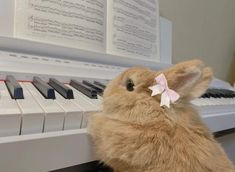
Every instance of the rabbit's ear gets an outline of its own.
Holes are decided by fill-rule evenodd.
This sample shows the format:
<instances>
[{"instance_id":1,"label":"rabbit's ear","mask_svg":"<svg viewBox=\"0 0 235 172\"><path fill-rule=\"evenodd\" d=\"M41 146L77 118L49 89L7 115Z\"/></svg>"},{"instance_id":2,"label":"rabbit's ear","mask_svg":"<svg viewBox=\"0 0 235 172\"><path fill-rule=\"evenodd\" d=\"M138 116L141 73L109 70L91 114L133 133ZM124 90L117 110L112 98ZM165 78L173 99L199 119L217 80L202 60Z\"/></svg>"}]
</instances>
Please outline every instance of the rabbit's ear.
<instances>
[{"instance_id":1,"label":"rabbit's ear","mask_svg":"<svg viewBox=\"0 0 235 172\"><path fill-rule=\"evenodd\" d=\"M211 68L207 67L205 67L203 63L201 61L197 60L190 60L192 61L188 61L181 63L180 63L169 69L163 72L166 76L168 83L169 88L170 88L176 91L181 97L182 98L193 98L201 96L206 90L208 87L210 82L211 82L213 75Z\"/></svg>"}]
</instances>

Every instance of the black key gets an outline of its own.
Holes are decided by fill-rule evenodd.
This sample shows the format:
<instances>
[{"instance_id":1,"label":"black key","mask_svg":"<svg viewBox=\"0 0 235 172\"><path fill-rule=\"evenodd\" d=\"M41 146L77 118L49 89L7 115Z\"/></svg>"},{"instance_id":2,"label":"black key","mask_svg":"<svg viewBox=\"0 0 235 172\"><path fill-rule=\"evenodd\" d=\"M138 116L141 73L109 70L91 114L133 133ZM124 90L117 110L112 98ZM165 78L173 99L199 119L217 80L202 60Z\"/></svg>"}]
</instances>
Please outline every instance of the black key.
<instances>
[{"instance_id":1,"label":"black key","mask_svg":"<svg viewBox=\"0 0 235 172\"><path fill-rule=\"evenodd\" d=\"M212 91L209 89L207 89L206 91L206 95L207 94L210 96L208 97L212 97Z\"/></svg>"},{"instance_id":2,"label":"black key","mask_svg":"<svg viewBox=\"0 0 235 172\"><path fill-rule=\"evenodd\" d=\"M42 80L38 77L34 77L33 80L33 84L46 99L55 99L55 96L54 89L50 86L44 81Z\"/></svg>"},{"instance_id":3,"label":"black key","mask_svg":"<svg viewBox=\"0 0 235 172\"><path fill-rule=\"evenodd\" d=\"M228 97L228 98L232 98L234 95L234 91L225 89L220 89L223 93L225 98Z\"/></svg>"},{"instance_id":4,"label":"black key","mask_svg":"<svg viewBox=\"0 0 235 172\"><path fill-rule=\"evenodd\" d=\"M97 94L96 90L95 90L92 88L86 85L75 80L71 80L70 85L87 96L92 99L97 99Z\"/></svg>"},{"instance_id":5,"label":"black key","mask_svg":"<svg viewBox=\"0 0 235 172\"><path fill-rule=\"evenodd\" d=\"M209 98L210 96L207 92L205 93L200 97L205 98Z\"/></svg>"},{"instance_id":6,"label":"black key","mask_svg":"<svg viewBox=\"0 0 235 172\"><path fill-rule=\"evenodd\" d=\"M49 81L49 85L51 86L60 94L65 98L68 99L74 99L73 93L72 89L69 88L62 83L57 80L53 78L52 77Z\"/></svg>"},{"instance_id":7,"label":"black key","mask_svg":"<svg viewBox=\"0 0 235 172\"><path fill-rule=\"evenodd\" d=\"M206 98L214 97L215 98L222 98L220 97L229 98L234 98L235 96L235 92L231 90L225 89L211 88L207 90L206 93L201 96L201 97Z\"/></svg>"},{"instance_id":8,"label":"black key","mask_svg":"<svg viewBox=\"0 0 235 172\"><path fill-rule=\"evenodd\" d=\"M94 85L95 84L103 88L104 90L106 87L107 86L103 83L99 81L94 81Z\"/></svg>"},{"instance_id":9,"label":"black key","mask_svg":"<svg viewBox=\"0 0 235 172\"><path fill-rule=\"evenodd\" d=\"M201 96L204 98L208 98L213 97L214 98L218 98L222 97L222 95L218 90L213 88L210 88L206 90L206 92Z\"/></svg>"},{"instance_id":10,"label":"black key","mask_svg":"<svg viewBox=\"0 0 235 172\"><path fill-rule=\"evenodd\" d=\"M235 96L235 91L233 91L232 94L232 98L234 98Z\"/></svg>"},{"instance_id":11,"label":"black key","mask_svg":"<svg viewBox=\"0 0 235 172\"><path fill-rule=\"evenodd\" d=\"M230 97L230 93L229 91L229 95L226 89L219 89L215 88L217 89L211 89L216 92L218 93L216 94L218 94L222 97L227 98L225 97Z\"/></svg>"},{"instance_id":12,"label":"black key","mask_svg":"<svg viewBox=\"0 0 235 172\"><path fill-rule=\"evenodd\" d=\"M104 88L98 85L97 85L85 80L83 80L82 83L96 90L99 95L102 95L104 90Z\"/></svg>"},{"instance_id":13,"label":"black key","mask_svg":"<svg viewBox=\"0 0 235 172\"><path fill-rule=\"evenodd\" d=\"M14 99L24 99L23 92L23 90L21 86L20 85L13 76L10 75L6 77L6 81L5 82L9 92L10 92L10 94L13 100Z\"/></svg>"},{"instance_id":14,"label":"black key","mask_svg":"<svg viewBox=\"0 0 235 172\"><path fill-rule=\"evenodd\" d=\"M204 94L200 96L202 97L200 98L206 98L205 94Z\"/></svg>"},{"instance_id":15,"label":"black key","mask_svg":"<svg viewBox=\"0 0 235 172\"><path fill-rule=\"evenodd\" d=\"M223 97L223 92L219 89L213 89L213 91L215 91L219 98Z\"/></svg>"},{"instance_id":16,"label":"black key","mask_svg":"<svg viewBox=\"0 0 235 172\"><path fill-rule=\"evenodd\" d=\"M207 92L208 95L209 93L209 96L215 98L219 98L220 96L217 90L215 89L208 89Z\"/></svg>"},{"instance_id":17,"label":"black key","mask_svg":"<svg viewBox=\"0 0 235 172\"><path fill-rule=\"evenodd\" d=\"M103 91L104 93L105 88L101 87L102 86L96 85L94 82L93 85L97 87L98 87L103 90L102 93L98 94L101 96L103 96Z\"/></svg>"}]
</instances>

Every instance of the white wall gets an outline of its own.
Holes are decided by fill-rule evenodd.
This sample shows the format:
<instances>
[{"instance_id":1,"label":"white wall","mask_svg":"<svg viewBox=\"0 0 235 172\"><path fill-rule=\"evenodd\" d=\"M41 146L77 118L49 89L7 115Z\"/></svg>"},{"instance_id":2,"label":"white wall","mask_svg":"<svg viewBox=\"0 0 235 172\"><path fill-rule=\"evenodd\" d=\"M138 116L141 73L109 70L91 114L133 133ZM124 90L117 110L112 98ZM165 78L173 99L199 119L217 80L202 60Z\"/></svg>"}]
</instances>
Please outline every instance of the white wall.
<instances>
[{"instance_id":1,"label":"white wall","mask_svg":"<svg viewBox=\"0 0 235 172\"><path fill-rule=\"evenodd\" d=\"M233 61L235 50L235 0L159 0L160 8L160 12L161 16L165 17L173 22L173 63L194 58L199 58L212 67L213 67L216 76L222 79L234 81L235 69L234 61Z\"/></svg>"}]
</instances>

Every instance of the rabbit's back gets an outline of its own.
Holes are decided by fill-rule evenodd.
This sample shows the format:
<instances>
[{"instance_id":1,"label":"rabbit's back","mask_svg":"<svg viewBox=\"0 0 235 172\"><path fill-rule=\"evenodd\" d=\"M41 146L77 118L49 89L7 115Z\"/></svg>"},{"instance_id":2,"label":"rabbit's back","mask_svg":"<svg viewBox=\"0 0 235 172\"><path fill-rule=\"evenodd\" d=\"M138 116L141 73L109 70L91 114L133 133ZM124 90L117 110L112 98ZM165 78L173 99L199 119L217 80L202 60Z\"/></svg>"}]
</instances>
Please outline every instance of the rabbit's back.
<instances>
[{"instance_id":1,"label":"rabbit's back","mask_svg":"<svg viewBox=\"0 0 235 172\"><path fill-rule=\"evenodd\" d=\"M203 124L199 115L190 104L190 100L201 96L206 90L209 84L212 79L213 73L211 69L198 60L194 60L181 63L163 71L154 71L144 68L135 67L129 69L118 76L108 84L103 95L103 107L102 112L91 117L89 124L89 129L94 141L98 158L112 167L119 172L231 172L235 172L233 165L227 157L219 144L217 144L207 127ZM178 97L177 101L171 100L168 93L173 91ZM169 100L167 104L162 104L163 101ZM160 75L163 80L158 80ZM158 88L162 84L162 90ZM157 93L154 92L153 86Z\"/></svg>"},{"instance_id":2,"label":"rabbit's back","mask_svg":"<svg viewBox=\"0 0 235 172\"><path fill-rule=\"evenodd\" d=\"M100 114L96 114L91 119L89 128L95 140L96 151L99 158L115 169L117 169L121 172L199 172L234 172L234 168L230 161L227 160L226 155L210 134L208 135L204 127L191 128L185 128L184 126L174 125L167 121L155 121L151 124L143 126L139 125L134 125L129 123L111 119L104 115Z\"/></svg>"}]
</instances>

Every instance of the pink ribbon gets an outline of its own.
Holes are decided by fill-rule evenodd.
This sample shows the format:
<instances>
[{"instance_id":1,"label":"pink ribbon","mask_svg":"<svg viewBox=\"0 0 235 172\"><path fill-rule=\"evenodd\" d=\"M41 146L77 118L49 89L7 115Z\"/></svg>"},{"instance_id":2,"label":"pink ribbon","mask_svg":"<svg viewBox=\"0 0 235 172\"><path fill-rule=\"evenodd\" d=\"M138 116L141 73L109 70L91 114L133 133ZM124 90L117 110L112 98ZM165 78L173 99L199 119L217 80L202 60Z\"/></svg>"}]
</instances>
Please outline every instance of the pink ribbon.
<instances>
[{"instance_id":1,"label":"pink ribbon","mask_svg":"<svg viewBox=\"0 0 235 172\"><path fill-rule=\"evenodd\" d=\"M178 93L168 87L167 81L164 74L159 74L161 75L158 75L155 79L157 83L157 84L148 88L152 90L152 92L151 96L156 96L154 95L162 94L161 97L161 101L160 106L164 106L164 105L168 107L168 108L170 107L170 103L173 103L178 100L180 96L179 95Z\"/></svg>"}]
</instances>

